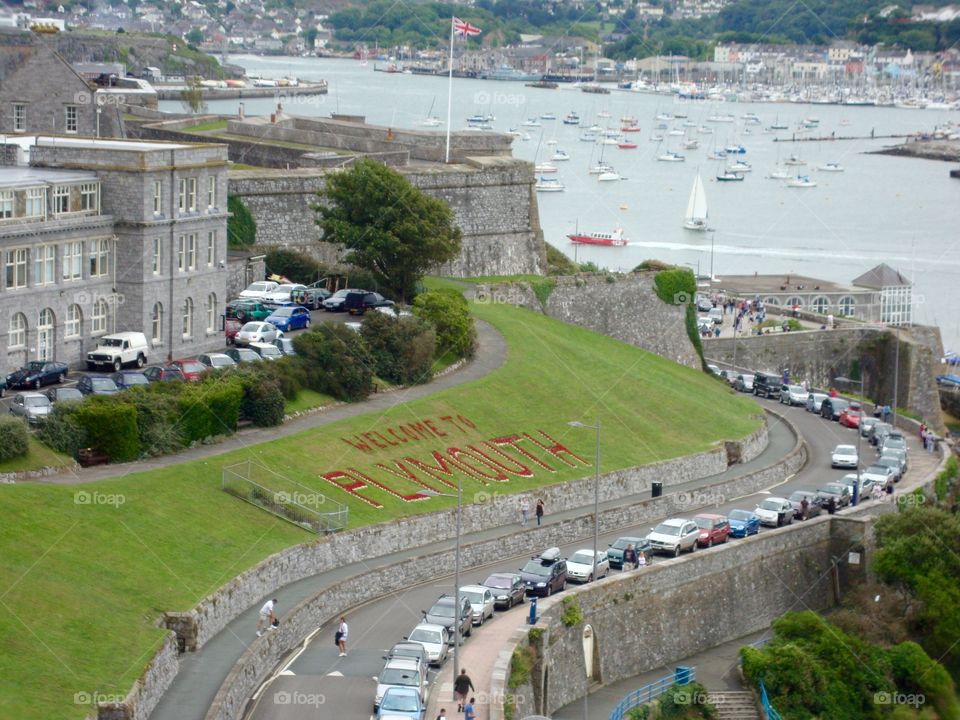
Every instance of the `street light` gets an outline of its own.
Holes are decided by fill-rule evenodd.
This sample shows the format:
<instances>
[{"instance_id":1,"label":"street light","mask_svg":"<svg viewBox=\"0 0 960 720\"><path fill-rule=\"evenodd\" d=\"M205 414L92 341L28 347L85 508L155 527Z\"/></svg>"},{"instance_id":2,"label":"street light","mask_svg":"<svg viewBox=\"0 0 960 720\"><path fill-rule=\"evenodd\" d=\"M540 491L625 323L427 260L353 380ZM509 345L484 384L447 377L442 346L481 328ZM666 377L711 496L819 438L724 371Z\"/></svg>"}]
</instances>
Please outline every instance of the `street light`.
<instances>
[{"instance_id":1,"label":"street light","mask_svg":"<svg viewBox=\"0 0 960 720\"><path fill-rule=\"evenodd\" d=\"M599 419L595 425L590 425L575 421L568 422L569 426L574 427L592 429L596 430L595 463L594 500L594 526L593 549L593 559L591 581L596 579L597 550L599 530L599 493L600 471L600 440L601 424Z\"/></svg>"}]
</instances>

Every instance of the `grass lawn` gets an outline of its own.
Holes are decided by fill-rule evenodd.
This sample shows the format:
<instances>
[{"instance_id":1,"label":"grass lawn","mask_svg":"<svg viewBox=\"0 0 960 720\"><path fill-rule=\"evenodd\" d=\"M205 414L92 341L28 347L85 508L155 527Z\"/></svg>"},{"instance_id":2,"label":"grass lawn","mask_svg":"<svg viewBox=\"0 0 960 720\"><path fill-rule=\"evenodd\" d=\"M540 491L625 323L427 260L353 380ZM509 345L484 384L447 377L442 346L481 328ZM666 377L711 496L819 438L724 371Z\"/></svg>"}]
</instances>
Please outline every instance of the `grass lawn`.
<instances>
[{"instance_id":1,"label":"grass lawn","mask_svg":"<svg viewBox=\"0 0 960 720\"><path fill-rule=\"evenodd\" d=\"M192 132L199 133L223 130L227 128L227 120L212 120L192 125L182 129L186 132Z\"/></svg>"},{"instance_id":2,"label":"grass lawn","mask_svg":"<svg viewBox=\"0 0 960 720\"><path fill-rule=\"evenodd\" d=\"M20 472L41 469L47 467L60 467L74 464L73 460L68 456L59 453L34 439L31 433L29 440L28 454L6 461L0 462L0 473Z\"/></svg>"},{"instance_id":3,"label":"grass lawn","mask_svg":"<svg viewBox=\"0 0 960 720\"><path fill-rule=\"evenodd\" d=\"M477 305L473 311L505 335L508 359L500 369L475 382L450 388L421 399L217 457L75 487L23 484L0 486L0 632L4 640L0 661L0 716L28 720L80 719L92 708L74 703L76 693L126 694L163 636L153 624L163 610L188 610L201 598L276 550L316 538L223 492L219 484L222 465L253 458L349 507L351 527L439 509L455 502L444 496L409 503L375 487L364 488L359 495L383 506L379 509L324 480L320 474L355 469L405 494L423 487L383 470L408 457L428 463L434 450L442 452L502 436L543 431L586 460L570 468L525 440L520 446L552 468L552 472L508 448L507 454L533 468L533 475L487 485L467 475L462 476L465 503L482 491L511 492L593 475L594 431L568 427L567 421L601 422L604 472L704 450L721 440L742 437L759 426L757 404L728 390L707 376L604 336L506 305ZM344 441L367 431L387 435L390 428L429 421L447 436L364 452ZM420 478L436 487L441 483L419 472ZM452 423L443 416L467 418Z\"/></svg>"},{"instance_id":4,"label":"grass lawn","mask_svg":"<svg viewBox=\"0 0 960 720\"><path fill-rule=\"evenodd\" d=\"M285 413L289 414L330 404L336 402L334 398L328 395L308 389L302 389L294 400L285 402Z\"/></svg>"}]
</instances>

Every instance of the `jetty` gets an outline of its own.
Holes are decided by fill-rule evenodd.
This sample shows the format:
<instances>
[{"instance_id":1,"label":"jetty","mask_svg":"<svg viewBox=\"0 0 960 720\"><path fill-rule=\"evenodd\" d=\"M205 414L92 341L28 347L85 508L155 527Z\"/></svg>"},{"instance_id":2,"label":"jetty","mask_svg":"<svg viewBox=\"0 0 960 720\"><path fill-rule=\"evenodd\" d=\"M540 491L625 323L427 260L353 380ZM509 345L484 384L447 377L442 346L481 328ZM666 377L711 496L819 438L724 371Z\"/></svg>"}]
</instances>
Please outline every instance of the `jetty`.
<instances>
[{"instance_id":1,"label":"jetty","mask_svg":"<svg viewBox=\"0 0 960 720\"><path fill-rule=\"evenodd\" d=\"M199 87L203 100L269 98L283 98L328 94L328 86L326 80L307 84L301 83L297 85L242 87ZM181 100L183 91L188 88L182 85L172 86L154 86L159 100Z\"/></svg>"}]
</instances>

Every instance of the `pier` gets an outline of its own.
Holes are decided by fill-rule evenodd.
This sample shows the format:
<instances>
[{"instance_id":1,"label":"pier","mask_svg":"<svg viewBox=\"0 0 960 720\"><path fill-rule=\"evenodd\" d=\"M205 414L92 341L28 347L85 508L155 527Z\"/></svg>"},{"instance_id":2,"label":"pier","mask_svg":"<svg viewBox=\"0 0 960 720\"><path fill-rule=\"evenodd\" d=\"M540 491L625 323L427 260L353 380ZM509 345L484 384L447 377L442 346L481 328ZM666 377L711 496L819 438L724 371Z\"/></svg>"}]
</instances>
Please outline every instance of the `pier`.
<instances>
[{"instance_id":1,"label":"pier","mask_svg":"<svg viewBox=\"0 0 960 720\"><path fill-rule=\"evenodd\" d=\"M865 140L878 139L905 139L912 136L904 134L888 134L882 135L878 134L874 134L862 136L843 136L830 134L832 135L824 136L799 137L795 135L789 138L777 137L772 140L775 142L785 143L800 142L820 142L843 141Z\"/></svg>"},{"instance_id":2,"label":"pier","mask_svg":"<svg viewBox=\"0 0 960 720\"><path fill-rule=\"evenodd\" d=\"M325 81L316 83L281 86L259 87L235 87L219 88L203 87L199 88L205 101L223 99L282 98L323 94L328 94L328 87ZM181 100L185 86L154 86L159 100Z\"/></svg>"}]
</instances>

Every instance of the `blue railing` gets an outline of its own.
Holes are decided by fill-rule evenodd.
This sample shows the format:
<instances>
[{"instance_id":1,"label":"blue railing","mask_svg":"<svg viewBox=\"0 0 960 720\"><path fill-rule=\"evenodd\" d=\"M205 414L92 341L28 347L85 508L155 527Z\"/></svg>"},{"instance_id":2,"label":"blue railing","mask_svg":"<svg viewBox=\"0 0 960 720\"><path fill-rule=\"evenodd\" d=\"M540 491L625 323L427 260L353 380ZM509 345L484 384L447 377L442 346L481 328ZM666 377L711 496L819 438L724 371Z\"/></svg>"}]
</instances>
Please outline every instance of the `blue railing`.
<instances>
[{"instance_id":1,"label":"blue railing","mask_svg":"<svg viewBox=\"0 0 960 720\"><path fill-rule=\"evenodd\" d=\"M759 685L761 697L761 704L768 720L782 720L781 716L770 703L764 683L762 679L759 680Z\"/></svg>"},{"instance_id":2,"label":"blue railing","mask_svg":"<svg viewBox=\"0 0 960 720\"><path fill-rule=\"evenodd\" d=\"M668 689L675 685L683 685L696 680L695 667L678 667L673 675L657 680L630 693L620 701L609 716L609 720L622 720L631 709L638 706L652 701L664 694Z\"/></svg>"}]
</instances>

